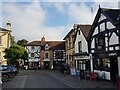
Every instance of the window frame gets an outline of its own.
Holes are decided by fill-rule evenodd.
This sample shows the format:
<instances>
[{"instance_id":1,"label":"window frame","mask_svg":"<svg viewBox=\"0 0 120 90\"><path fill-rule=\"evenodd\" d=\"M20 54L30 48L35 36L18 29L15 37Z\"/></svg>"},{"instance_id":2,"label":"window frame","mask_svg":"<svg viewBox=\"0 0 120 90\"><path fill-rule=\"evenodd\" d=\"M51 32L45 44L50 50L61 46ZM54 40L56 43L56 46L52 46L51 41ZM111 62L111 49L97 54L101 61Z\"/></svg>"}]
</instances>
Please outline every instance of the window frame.
<instances>
[{"instance_id":1,"label":"window frame","mask_svg":"<svg viewBox=\"0 0 120 90\"><path fill-rule=\"evenodd\" d=\"M82 52L82 41L79 41L78 44L78 51L81 52Z\"/></svg>"}]
</instances>

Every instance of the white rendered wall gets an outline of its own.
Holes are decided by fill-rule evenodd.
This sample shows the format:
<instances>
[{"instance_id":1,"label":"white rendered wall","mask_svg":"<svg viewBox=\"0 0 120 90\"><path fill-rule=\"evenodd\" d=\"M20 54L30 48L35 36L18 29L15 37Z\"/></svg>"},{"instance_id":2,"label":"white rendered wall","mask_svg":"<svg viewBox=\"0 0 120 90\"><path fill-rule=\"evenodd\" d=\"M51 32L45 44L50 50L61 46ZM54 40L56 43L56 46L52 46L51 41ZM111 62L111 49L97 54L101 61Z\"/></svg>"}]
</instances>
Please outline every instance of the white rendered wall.
<instances>
[{"instance_id":1,"label":"white rendered wall","mask_svg":"<svg viewBox=\"0 0 120 90\"><path fill-rule=\"evenodd\" d=\"M79 53L78 44L79 40L80 41L82 42L82 52L88 52L88 47L87 42L82 32L80 30L80 36L78 32L77 33L75 44L75 53Z\"/></svg>"}]
</instances>

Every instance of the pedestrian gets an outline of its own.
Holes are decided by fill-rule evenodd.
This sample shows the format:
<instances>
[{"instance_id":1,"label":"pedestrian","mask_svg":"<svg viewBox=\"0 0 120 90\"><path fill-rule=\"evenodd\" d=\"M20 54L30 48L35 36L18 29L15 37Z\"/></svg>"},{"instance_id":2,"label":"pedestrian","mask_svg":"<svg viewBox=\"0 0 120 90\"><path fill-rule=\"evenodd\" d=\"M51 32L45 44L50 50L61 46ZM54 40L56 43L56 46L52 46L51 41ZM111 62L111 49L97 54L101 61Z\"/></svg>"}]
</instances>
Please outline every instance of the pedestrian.
<instances>
[{"instance_id":1,"label":"pedestrian","mask_svg":"<svg viewBox=\"0 0 120 90\"><path fill-rule=\"evenodd\" d=\"M60 72L63 74L61 75L65 75L65 69L64 64L62 64L60 70Z\"/></svg>"}]
</instances>

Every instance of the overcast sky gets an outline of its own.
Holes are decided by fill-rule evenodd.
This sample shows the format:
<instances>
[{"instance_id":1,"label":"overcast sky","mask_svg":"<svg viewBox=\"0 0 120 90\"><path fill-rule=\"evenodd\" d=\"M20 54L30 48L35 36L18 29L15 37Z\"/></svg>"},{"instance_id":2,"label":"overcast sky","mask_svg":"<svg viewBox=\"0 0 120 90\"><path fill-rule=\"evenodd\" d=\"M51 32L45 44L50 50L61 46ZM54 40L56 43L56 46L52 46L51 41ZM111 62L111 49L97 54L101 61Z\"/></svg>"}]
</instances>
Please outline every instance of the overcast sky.
<instances>
[{"instance_id":1,"label":"overcast sky","mask_svg":"<svg viewBox=\"0 0 120 90\"><path fill-rule=\"evenodd\" d=\"M112 8L117 9L118 7L118 1L120 0L83 0L81 3L80 0L57 0L4 0L2 1L0 0L0 19L3 18L0 21L0 27L2 27L7 28L6 23L9 19L10 20L12 27L12 33L15 37L15 40L26 39L29 41L40 40L42 36L45 36L47 40L63 40L63 39L68 32L70 31L73 26L73 24L92 24L94 17L98 9L99 5L99 3L102 8ZM91 8L93 9L93 13L91 12Z\"/></svg>"}]
</instances>

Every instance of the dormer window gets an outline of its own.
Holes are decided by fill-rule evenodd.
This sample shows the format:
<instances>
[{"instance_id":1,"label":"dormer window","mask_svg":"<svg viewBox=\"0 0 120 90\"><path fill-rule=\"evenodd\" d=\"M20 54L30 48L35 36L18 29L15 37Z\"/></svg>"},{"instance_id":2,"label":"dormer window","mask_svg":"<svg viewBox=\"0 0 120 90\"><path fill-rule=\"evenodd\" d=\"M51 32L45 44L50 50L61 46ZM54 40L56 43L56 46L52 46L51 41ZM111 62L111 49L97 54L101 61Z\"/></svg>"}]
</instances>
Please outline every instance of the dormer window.
<instances>
[{"instance_id":1,"label":"dormer window","mask_svg":"<svg viewBox=\"0 0 120 90\"><path fill-rule=\"evenodd\" d=\"M49 45L47 43L45 46L45 50L48 50L49 49Z\"/></svg>"}]
</instances>

